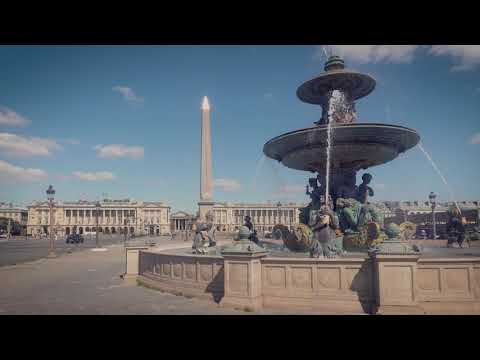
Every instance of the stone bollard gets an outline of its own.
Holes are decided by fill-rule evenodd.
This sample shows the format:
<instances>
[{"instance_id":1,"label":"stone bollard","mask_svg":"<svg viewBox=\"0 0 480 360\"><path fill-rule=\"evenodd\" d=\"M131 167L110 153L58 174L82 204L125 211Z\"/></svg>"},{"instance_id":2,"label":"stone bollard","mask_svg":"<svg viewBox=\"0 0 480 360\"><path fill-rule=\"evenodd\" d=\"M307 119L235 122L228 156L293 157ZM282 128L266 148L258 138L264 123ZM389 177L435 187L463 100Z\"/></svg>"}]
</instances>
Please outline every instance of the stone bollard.
<instances>
[{"instance_id":1,"label":"stone bollard","mask_svg":"<svg viewBox=\"0 0 480 360\"><path fill-rule=\"evenodd\" d=\"M126 269L125 273L124 278L136 278L139 273L139 252L142 250L146 250L150 247L146 246L128 246L124 249L126 249Z\"/></svg>"}]
</instances>

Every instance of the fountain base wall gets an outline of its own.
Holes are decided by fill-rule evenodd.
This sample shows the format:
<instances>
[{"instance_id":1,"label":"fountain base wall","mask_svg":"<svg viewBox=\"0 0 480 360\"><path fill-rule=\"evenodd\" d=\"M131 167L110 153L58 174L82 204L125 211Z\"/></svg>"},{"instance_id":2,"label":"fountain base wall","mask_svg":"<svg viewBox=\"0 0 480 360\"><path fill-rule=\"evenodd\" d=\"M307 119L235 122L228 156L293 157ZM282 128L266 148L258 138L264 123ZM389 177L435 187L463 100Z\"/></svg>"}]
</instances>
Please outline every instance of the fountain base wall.
<instances>
[{"instance_id":1,"label":"fountain base wall","mask_svg":"<svg viewBox=\"0 0 480 360\"><path fill-rule=\"evenodd\" d=\"M400 255L383 255L372 258L359 256L330 259L291 258L269 256L257 259L244 260L224 258L220 256L200 256L168 250L162 251L149 250L140 252L138 283L159 290L181 295L210 299L222 305L243 309L280 309L310 311L314 313L339 314L480 314L480 256L423 258ZM225 269L234 269L229 274L225 276ZM225 289L231 292L226 296Z\"/></svg>"}]
</instances>

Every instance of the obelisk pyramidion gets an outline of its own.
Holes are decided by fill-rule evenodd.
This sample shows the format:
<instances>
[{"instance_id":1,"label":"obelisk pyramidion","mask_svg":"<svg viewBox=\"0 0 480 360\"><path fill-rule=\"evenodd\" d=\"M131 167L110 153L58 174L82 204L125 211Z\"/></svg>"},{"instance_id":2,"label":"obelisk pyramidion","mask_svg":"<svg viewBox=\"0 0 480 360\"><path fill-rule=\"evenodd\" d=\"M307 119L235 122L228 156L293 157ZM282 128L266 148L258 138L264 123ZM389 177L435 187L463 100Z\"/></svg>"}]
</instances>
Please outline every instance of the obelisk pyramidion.
<instances>
[{"instance_id":1,"label":"obelisk pyramidion","mask_svg":"<svg viewBox=\"0 0 480 360\"><path fill-rule=\"evenodd\" d=\"M201 170L200 189L199 214L200 219L205 220L205 215L212 207L214 203L212 199L213 196L212 191L212 174L211 151L210 115L210 105L207 97L205 95L201 108L202 115L201 122Z\"/></svg>"}]
</instances>

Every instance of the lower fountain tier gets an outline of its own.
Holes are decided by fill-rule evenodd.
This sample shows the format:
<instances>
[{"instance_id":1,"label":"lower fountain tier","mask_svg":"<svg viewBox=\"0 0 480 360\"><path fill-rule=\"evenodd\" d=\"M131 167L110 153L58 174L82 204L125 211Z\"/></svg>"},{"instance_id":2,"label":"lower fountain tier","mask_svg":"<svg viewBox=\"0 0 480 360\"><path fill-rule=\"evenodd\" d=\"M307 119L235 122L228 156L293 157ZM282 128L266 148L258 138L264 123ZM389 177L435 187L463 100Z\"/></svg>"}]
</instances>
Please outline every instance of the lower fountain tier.
<instances>
[{"instance_id":1,"label":"lower fountain tier","mask_svg":"<svg viewBox=\"0 0 480 360\"><path fill-rule=\"evenodd\" d=\"M415 146L420 140L420 136L415 130L400 126L384 124L355 123L353 124L332 124L331 141L332 145L330 159L332 171L352 170L356 171L385 163L395 159L398 155ZM268 157L279 161L287 167L298 170L317 172L321 174L326 172L327 150L327 125L321 125L310 128L298 130L281 135L267 142L264 146L263 152Z\"/></svg>"}]
</instances>

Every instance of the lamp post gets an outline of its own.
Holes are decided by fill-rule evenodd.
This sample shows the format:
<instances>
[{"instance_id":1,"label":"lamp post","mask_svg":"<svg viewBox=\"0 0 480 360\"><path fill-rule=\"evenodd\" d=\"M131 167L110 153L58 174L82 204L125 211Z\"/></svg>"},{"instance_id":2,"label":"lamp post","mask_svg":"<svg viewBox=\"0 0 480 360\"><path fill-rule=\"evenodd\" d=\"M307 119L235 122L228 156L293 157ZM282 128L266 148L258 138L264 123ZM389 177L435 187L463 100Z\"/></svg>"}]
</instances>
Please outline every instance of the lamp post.
<instances>
[{"instance_id":1,"label":"lamp post","mask_svg":"<svg viewBox=\"0 0 480 360\"><path fill-rule=\"evenodd\" d=\"M280 215L280 210L281 212L280 208L282 205L283 204L279 201L276 205L277 205L277 218L276 216L277 223L280 223L281 216Z\"/></svg>"},{"instance_id":2,"label":"lamp post","mask_svg":"<svg viewBox=\"0 0 480 360\"><path fill-rule=\"evenodd\" d=\"M100 201L97 201L95 205L96 207L96 247L99 248L99 228L98 230L99 224L99 217L100 205L101 207Z\"/></svg>"},{"instance_id":3,"label":"lamp post","mask_svg":"<svg viewBox=\"0 0 480 360\"><path fill-rule=\"evenodd\" d=\"M433 238L435 241L436 237L436 221L435 217L436 199L436 194L432 192L429 194L429 198L432 210L433 231Z\"/></svg>"},{"instance_id":4,"label":"lamp post","mask_svg":"<svg viewBox=\"0 0 480 360\"><path fill-rule=\"evenodd\" d=\"M127 214L127 216L124 220L124 247L126 247L127 237L129 222L129 217Z\"/></svg>"},{"instance_id":5,"label":"lamp post","mask_svg":"<svg viewBox=\"0 0 480 360\"><path fill-rule=\"evenodd\" d=\"M52 185L49 185L48 189L46 191L47 197L49 204L50 222L49 220L50 225L50 229L49 233L50 241L49 252L48 257L55 257L54 246L53 225L54 219L53 214L53 210L55 190L53 189Z\"/></svg>"},{"instance_id":6,"label":"lamp post","mask_svg":"<svg viewBox=\"0 0 480 360\"><path fill-rule=\"evenodd\" d=\"M11 218L8 218L7 231L7 239L10 240L11 234Z\"/></svg>"}]
</instances>

